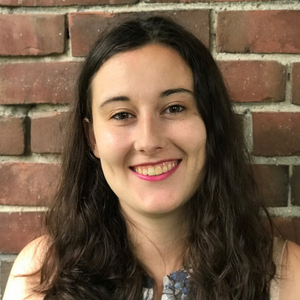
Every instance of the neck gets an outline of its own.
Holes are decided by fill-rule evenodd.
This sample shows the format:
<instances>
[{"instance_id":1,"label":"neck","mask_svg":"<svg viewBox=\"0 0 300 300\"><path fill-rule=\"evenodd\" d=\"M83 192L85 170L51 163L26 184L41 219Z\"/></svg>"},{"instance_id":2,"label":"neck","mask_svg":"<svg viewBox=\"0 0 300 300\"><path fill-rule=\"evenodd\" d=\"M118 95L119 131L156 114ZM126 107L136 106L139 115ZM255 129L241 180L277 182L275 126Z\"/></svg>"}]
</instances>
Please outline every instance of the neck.
<instances>
[{"instance_id":1,"label":"neck","mask_svg":"<svg viewBox=\"0 0 300 300\"><path fill-rule=\"evenodd\" d=\"M129 237L133 245L133 250L136 256L146 268L150 275L155 281L157 286L162 285L163 277L167 274L182 267L182 261L184 252L186 249L186 235L187 235L185 215L182 211L169 214L151 216L134 213L130 213L123 211L127 222Z\"/></svg>"}]
</instances>

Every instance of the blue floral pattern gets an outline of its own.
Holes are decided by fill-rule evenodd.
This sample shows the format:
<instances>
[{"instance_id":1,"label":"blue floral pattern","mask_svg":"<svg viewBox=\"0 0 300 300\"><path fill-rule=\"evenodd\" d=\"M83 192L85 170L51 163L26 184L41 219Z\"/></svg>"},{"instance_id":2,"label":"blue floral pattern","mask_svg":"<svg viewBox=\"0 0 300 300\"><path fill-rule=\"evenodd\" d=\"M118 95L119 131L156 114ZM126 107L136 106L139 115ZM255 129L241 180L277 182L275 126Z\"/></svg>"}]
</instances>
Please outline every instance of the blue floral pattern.
<instances>
[{"instance_id":1,"label":"blue floral pattern","mask_svg":"<svg viewBox=\"0 0 300 300\"><path fill-rule=\"evenodd\" d=\"M163 280L163 291L161 300L182 300L186 299L190 288L190 284L189 275L185 270L186 269L182 269L171 273L165 276ZM153 300L153 287L151 279L146 276L143 285L143 290L141 300Z\"/></svg>"},{"instance_id":2,"label":"blue floral pattern","mask_svg":"<svg viewBox=\"0 0 300 300\"><path fill-rule=\"evenodd\" d=\"M190 277L184 268L179 270L171 273L165 276L163 280L163 291L161 300L182 300L187 299L188 294L191 287L190 281ZM151 278L145 276L143 282L143 288L141 300L153 300L153 286ZM268 296L265 300L271 300Z\"/></svg>"}]
</instances>

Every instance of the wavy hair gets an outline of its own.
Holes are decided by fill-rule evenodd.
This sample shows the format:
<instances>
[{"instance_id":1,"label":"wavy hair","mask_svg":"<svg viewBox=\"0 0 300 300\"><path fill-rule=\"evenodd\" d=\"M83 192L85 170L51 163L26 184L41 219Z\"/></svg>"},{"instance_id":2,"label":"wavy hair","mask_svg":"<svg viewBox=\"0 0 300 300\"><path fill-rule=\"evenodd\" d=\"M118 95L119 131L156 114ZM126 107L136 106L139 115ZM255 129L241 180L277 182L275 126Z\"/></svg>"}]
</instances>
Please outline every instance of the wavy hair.
<instances>
[{"instance_id":1,"label":"wavy hair","mask_svg":"<svg viewBox=\"0 0 300 300\"><path fill-rule=\"evenodd\" d=\"M105 61L119 53L140 48L149 44L159 44L174 49L190 67L193 73L195 95L199 112L205 124L207 133L206 152L206 160L201 181L195 194L189 201L189 221L188 246L184 259L184 265L191 273L191 279L194 287L191 299L212 300L250 300L265 299L269 292L269 284L275 273L275 266L272 260L272 237L262 224L260 214L261 203L252 172L239 120L234 114L226 88L219 70L209 51L196 37L174 22L160 17L152 17L145 19L133 19L117 25L103 35L96 43L90 52L82 68L78 82L77 98L73 105L68 136L63 156L61 185L54 204L47 214L46 223L50 240L49 250L41 271L41 283L38 289L45 294L45 300L55 299L72 300L79 299L100 300L136 300L141 298L143 277L146 271L143 265L133 254L131 242L128 238L126 222L120 210L118 199L106 182L100 163L91 152L84 130L83 119L88 118L92 123L91 101L91 84L94 77Z\"/></svg>"}]
</instances>

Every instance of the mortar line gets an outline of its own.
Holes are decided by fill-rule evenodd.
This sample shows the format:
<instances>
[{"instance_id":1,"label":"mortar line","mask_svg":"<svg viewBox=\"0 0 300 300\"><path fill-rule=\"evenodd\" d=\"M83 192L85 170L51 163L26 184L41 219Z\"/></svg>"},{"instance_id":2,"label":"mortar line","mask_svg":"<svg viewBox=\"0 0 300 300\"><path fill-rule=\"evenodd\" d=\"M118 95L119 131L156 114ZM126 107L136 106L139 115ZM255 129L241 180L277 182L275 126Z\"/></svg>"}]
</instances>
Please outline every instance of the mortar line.
<instances>
[{"instance_id":1,"label":"mortar line","mask_svg":"<svg viewBox=\"0 0 300 300\"><path fill-rule=\"evenodd\" d=\"M35 206L29 205L27 206L23 205L19 206L15 205L0 205L0 213L14 213L33 212L45 212L49 209L47 207L41 206Z\"/></svg>"},{"instance_id":2,"label":"mortar line","mask_svg":"<svg viewBox=\"0 0 300 300\"><path fill-rule=\"evenodd\" d=\"M292 202L291 184L292 177L293 167L292 165L289 165L289 170L288 170L289 172L288 177L289 175L288 186L288 207L292 208L293 207Z\"/></svg>"},{"instance_id":3,"label":"mortar line","mask_svg":"<svg viewBox=\"0 0 300 300\"><path fill-rule=\"evenodd\" d=\"M274 156L270 157L258 156L252 155L252 160L254 164L259 164L278 165L300 165L300 156Z\"/></svg>"}]
</instances>

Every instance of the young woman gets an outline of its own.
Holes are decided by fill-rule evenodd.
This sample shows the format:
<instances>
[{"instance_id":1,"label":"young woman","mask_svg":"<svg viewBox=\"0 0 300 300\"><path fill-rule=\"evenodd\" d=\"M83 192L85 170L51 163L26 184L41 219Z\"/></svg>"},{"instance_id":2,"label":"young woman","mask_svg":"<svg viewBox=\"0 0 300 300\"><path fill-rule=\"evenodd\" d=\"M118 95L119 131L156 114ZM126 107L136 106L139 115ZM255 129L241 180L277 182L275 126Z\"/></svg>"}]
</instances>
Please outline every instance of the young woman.
<instances>
[{"instance_id":1,"label":"young woman","mask_svg":"<svg viewBox=\"0 0 300 300\"><path fill-rule=\"evenodd\" d=\"M159 17L153 17L145 20L139 19L129 21L117 26L100 38L86 59L79 79L77 100L74 106L67 145L63 160L63 172L60 189L54 205L47 215L46 223L48 235L32 242L20 254L12 270L4 300L35 299L77 300L178 299L225 300L297 300L300 294L300 251L297 245L272 239L261 223L261 205L238 121L234 115L227 92L216 64L208 51L198 39L175 23Z\"/></svg>"}]
</instances>

